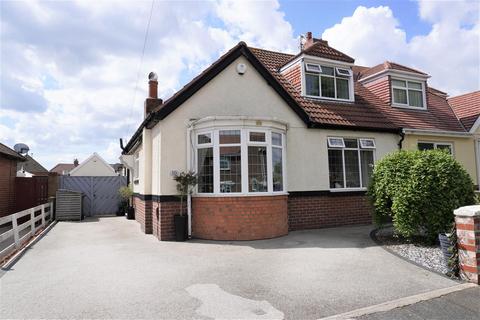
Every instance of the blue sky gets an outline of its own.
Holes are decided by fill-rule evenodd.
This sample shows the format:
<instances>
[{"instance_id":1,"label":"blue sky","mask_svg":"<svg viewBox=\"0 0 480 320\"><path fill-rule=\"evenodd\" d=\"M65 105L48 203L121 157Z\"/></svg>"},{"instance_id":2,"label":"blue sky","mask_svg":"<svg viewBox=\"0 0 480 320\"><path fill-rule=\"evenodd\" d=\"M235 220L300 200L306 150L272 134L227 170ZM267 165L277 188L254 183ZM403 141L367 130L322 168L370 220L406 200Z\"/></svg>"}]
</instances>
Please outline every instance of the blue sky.
<instances>
[{"instance_id":1,"label":"blue sky","mask_svg":"<svg viewBox=\"0 0 480 320\"><path fill-rule=\"evenodd\" d=\"M159 74L159 93L162 98L167 98L227 50L240 41L245 41L252 46L295 53L297 49L298 36L308 31L329 41L330 45L356 58L356 63L369 66L388 60L399 62L425 71L431 75L430 84L453 95L479 89L480 47L479 1L473 1L251 1L155 1L152 20L144 58L140 64L147 19L152 1L86 1L53 2L33 1L0 1L1 26L0 103L0 142L11 146L19 142L28 143L34 156L49 169L59 162L72 162L74 158L85 159L93 152L97 152L110 162L116 162L120 153L118 138L128 139L143 118L143 101L146 94L146 75L153 70Z\"/></svg>"}]
</instances>

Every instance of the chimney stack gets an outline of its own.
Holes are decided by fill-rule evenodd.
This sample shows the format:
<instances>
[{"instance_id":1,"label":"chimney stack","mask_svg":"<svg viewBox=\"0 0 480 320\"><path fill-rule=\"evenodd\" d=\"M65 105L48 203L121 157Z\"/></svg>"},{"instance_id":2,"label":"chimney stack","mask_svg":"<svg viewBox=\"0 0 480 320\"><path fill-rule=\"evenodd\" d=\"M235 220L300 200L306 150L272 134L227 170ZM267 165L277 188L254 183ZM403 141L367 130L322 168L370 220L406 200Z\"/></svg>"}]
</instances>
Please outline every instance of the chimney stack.
<instances>
[{"instance_id":1,"label":"chimney stack","mask_svg":"<svg viewBox=\"0 0 480 320\"><path fill-rule=\"evenodd\" d=\"M147 100L145 100L144 111L144 117L146 118L152 111L163 103L162 99L158 99L158 83L157 78L158 80L157 74L153 72L151 72L148 76L149 81L148 82L149 87Z\"/></svg>"},{"instance_id":2,"label":"chimney stack","mask_svg":"<svg viewBox=\"0 0 480 320\"><path fill-rule=\"evenodd\" d=\"M74 159L73 163L75 168L76 167L80 164L79 163L78 159Z\"/></svg>"},{"instance_id":3,"label":"chimney stack","mask_svg":"<svg viewBox=\"0 0 480 320\"><path fill-rule=\"evenodd\" d=\"M307 32L305 38L305 42L303 46L303 50L305 50L307 49L314 44L314 40L313 37L312 32Z\"/></svg>"}]
</instances>

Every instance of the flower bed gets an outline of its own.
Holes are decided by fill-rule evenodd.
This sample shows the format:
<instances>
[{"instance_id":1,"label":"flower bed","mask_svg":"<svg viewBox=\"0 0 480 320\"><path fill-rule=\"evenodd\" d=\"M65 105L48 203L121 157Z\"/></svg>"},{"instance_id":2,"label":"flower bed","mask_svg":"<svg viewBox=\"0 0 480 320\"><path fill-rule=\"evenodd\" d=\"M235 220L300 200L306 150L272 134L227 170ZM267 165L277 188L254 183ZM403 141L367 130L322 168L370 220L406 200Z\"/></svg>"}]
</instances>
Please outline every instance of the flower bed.
<instances>
[{"instance_id":1,"label":"flower bed","mask_svg":"<svg viewBox=\"0 0 480 320\"><path fill-rule=\"evenodd\" d=\"M386 227L376 231L373 235L376 241L386 249L395 253L402 257L433 271L443 274L447 274L448 268L440 247L439 245L428 245L420 238L414 238L413 240L409 241L403 238L396 236L394 233L393 227Z\"/></svg>"}]
</instances>

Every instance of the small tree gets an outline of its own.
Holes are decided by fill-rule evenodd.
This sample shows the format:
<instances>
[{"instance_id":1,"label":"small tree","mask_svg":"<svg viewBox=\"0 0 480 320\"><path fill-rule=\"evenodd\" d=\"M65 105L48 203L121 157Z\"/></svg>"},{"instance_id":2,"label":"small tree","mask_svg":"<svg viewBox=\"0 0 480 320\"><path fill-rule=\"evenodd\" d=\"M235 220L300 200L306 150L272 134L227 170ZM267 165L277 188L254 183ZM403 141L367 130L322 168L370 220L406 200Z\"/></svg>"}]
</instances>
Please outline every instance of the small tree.
<instances>
[{"instance_id":1,"label":"small tree","mask_svg":"<svg viewBox=\"0 0 480 320\"><path fill-rule=\"evenodd\" d=\"M196 174L192 171L184 171L186 172L181 172L176 174L173 178L177 183L176 187L180 197L180 214L182 217L184 213L183 211L183 207L184 197L188 196L189 195L193 192L193 188L196 186L197 182L197 178Z\"/></svg>"},{"instance_id":2,"label":"small tree","mask_svg":"<svg viewBox=\"0 0 480 320\"><path fill-rule=\"evenodd\" d=\"M121 206L122 210L126 210L129 204L129 201L133 195L133 189L130 187L132 186L123 186L119 188L119 191L118 191L122 200L121 201Z\"/></svg>"},{"instance_id":3,"label":"small tree","mask_svg":"<svg viewBox=\"0 0 480 320\"><path fill-rule=\"evenodd\" d=\"M434 242L439 233L448 231L454 219L453 210L459 207L475 203L474 188L471 178L462 166L447 152L439 150L432 150L428 151L401 151L388 155L376 164L368 193L371 198L374 208L374 220L377 225L381 225L388 217L392 219L396 232L407 238L411 238L416 235L425 235L428 242Z\"/></svg>"}]
</instances>

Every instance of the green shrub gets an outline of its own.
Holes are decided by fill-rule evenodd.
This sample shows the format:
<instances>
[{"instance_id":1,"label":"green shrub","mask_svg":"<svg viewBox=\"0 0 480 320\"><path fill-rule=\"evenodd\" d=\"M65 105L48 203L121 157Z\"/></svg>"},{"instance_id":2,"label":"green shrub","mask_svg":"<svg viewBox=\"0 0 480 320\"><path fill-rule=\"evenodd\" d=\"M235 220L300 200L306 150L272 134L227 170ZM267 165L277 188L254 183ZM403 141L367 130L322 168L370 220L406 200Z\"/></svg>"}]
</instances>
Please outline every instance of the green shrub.
<instances>
[{"instance_id":1,"label":"green shrub","mask_svg":"<svg viewBox=\"0 0 480 320\"><path fill-rule=\"evenodd\" d=\"M397 233L407 238L411 238L416 235L425 235L429 241L435 241L438 233L448 231L454 219L453 210L459 207L475 203L474 186L470 177L461 165L447 152L439 150L432 150L428 151L399 151L387 156L376 164L368 193L374 206L374 220L377 225L381 225L387 219L391 218L395 229Z\"/></svg>"}]
</instances>

